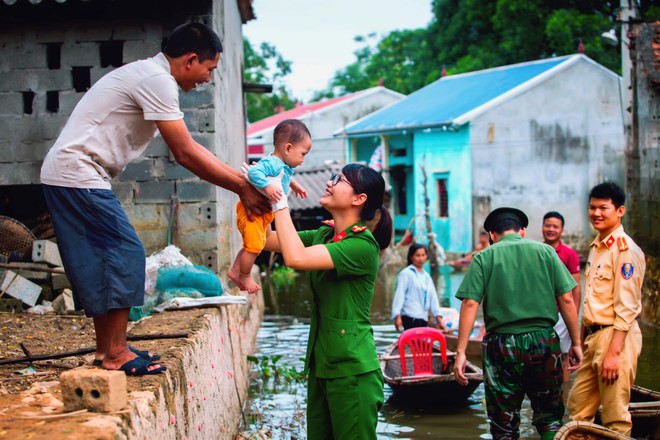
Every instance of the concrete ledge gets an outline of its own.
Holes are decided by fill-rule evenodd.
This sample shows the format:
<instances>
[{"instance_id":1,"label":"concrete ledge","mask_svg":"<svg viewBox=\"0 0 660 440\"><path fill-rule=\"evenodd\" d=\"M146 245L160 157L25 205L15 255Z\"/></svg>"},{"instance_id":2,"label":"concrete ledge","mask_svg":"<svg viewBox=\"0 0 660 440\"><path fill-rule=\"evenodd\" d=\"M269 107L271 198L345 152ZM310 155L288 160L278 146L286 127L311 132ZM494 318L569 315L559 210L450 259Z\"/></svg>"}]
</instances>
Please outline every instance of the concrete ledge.
<instances>
[{"instance_id":1,"label":"concrete ledge","mask_svg":"<svg viewBox=\"0 0 660 440\"><path fill-rule=\"evenodd\" d=\"M242 418L242 410L247 394L249 371L247 356L253 352L264 309L263 295L249 295L247 305L229 305L218 308L193 309L156 314L137 323L129 332L142 335L160 333L189 332L188 339L163 339L133 342L137 347L162 355L161 363L169 368L164 374L127 378L128 404L126 409L107 414L87 413L63 413L61 409L46 416L40 408L28 407L23 394L0 396L2 431L10 438L19 438L27 433L34 438L53 438L54 433L63 434L62 438L124 439L152 440L156 439L233 439L237 434ZM43 386L43 392L61 400L62 396L59 381L48 387ZM36 425L33 419L26 425L25 415L40 421Z\"/></svg>"}]
</instances>

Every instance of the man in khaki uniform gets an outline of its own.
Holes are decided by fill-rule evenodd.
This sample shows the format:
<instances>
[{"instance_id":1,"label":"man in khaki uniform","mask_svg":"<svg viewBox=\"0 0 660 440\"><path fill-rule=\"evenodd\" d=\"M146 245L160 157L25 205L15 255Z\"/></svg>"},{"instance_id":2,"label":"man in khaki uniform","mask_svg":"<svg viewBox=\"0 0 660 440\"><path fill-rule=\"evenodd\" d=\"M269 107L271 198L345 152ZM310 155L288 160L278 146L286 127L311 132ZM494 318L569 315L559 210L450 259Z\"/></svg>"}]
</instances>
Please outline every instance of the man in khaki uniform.
<instances>
[{"instance_id":1,"label":"man in khaki uniform","mask_svg":"<svg viewBox=\"0 0 660 440\"><path fill-rule=\"evenodd\" d=\"M568 406L571 419L593 421L598 408L602 404L601 420L605 427L629 436L632 429L631 417L628 411L631 387L635 379L638 358L642 347L642 336L636 319L642 308L641 291L645 270L645 261L643 252L624 231L621 220L625 212L625 192L614 183L607 182L595 186L590 192L589 211L590 221L599 234L592 243L585 273L586 280L582 328L584 336L584 362L577 372L576 378L568 400Z\"/></svg>"}]
</instances>

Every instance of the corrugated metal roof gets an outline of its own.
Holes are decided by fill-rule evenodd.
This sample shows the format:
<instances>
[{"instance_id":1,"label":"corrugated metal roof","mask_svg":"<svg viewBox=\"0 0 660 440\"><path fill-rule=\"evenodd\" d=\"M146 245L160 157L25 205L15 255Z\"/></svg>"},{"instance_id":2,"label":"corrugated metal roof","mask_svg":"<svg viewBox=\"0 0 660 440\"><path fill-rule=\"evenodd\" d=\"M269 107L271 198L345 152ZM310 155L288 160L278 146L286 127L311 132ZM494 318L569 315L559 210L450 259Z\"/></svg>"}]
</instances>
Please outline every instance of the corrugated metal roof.
<instances>
[{"instance_id":1,"label":"corrugated metal roof","mask_svg":"<svg viewBox=\"0 0 660 440\"><path fill-rule=\"evenodd\" d=\"M563 63L584 55L572 55L506 66L474 72L444 77L413 93L400 101L373 113L349 125L339 133L354 135L449 125L466 123L475 110L543 75Z\"/></svg>"},{"instance_id":2,"label":"corrugated metal roof","mask_svg":"<svg viewBox=\"0 0 660 440\"><path fill-rule=\"evenodd\" d=\"M308 195L307 199L299 199L291 190L288 197L288 203L291 211L313 209L320 207L319 202L325 192L326 184L332 174L339 173L344 165L343 163L335 163L322 167L305 170L294 173L293 178L299 182L307 191Z\"/></svg>"}]
</instances>

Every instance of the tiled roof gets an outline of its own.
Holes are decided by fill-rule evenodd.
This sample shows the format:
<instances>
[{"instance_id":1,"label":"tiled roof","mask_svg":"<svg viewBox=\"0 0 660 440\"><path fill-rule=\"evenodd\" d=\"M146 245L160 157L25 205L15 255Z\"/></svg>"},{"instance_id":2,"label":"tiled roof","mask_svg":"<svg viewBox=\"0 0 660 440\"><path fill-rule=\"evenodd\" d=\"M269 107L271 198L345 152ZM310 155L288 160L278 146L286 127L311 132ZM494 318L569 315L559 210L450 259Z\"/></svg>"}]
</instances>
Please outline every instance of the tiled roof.
<instances>
[{"instance_id":1,"label":"tiled roof","mask_svg":"<svg viewBox=\"0 0 660 440\"><path fill-rule=\"evenodd\" d=\"M583 55L571 55L523 63L444 77L413 93L400 101L373 113L349 125L341 132L349 135L355 135L428 128L446 125L462 125L488 107L530 87L562 68L580 60L584 60L599 65Z\"/></svg>"},{"instance_id":2,"label":"tiled roof","mask_svg":"<svg viewBox=\"0 0 660 440\"><path fill-rule=\"evenodd\" d=\"M325 192L326 184L331 175L340 171L344 164L337 163L328 165L318 168L310 169L294 173L293 178L299 182L307 191L308 195L307 199L299 199L291 190L288 197L288 203L291 211L320 208L319 201Z\"/></svg>"}]
</instances>

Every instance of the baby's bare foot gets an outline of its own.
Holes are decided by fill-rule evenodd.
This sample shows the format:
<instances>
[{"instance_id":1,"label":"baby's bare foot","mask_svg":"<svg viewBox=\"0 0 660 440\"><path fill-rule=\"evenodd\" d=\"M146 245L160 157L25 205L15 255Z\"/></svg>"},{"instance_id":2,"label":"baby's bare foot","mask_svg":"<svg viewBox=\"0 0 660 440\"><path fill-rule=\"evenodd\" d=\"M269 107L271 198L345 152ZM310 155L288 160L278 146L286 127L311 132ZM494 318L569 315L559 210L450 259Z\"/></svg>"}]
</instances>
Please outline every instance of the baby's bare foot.
<instances>
[{"instance_id":1,"label":"baby's bare foot","mask_svg":"<svg viewBox=\"0 0 660 440\"><path fill-rule=\"evenodd\" d=\"M242 275L241 273L240 277L241 281L243 284L245 288L242 290L246 290L248 293L253 294L260 290L261 286L254 282L254 281L250 275Z\"/></svg>"},{"instance_id":2,"label":"baby's bare foot","mask_svg":"<svg viewBox=\"0 0 660 440\"><path fill-rule=\"evenodd\" d=\"M246 289L239 274L239 273L236 272L230 269L227 273L228 278L238 286L239 290L246 290Z\"/></svg>"}]
</instances>

